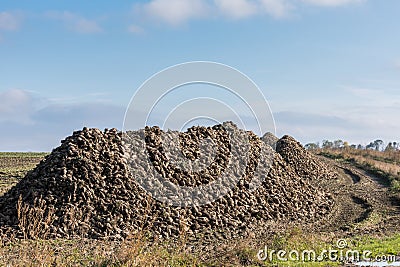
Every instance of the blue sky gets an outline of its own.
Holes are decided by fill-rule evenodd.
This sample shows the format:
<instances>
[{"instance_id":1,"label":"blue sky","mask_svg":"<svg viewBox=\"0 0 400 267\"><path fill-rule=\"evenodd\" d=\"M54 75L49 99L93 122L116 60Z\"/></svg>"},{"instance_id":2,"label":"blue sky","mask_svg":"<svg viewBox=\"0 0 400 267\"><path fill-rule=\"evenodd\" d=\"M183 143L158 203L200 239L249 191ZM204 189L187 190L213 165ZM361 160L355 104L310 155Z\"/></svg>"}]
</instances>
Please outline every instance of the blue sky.
<instances>
[{"instance_id":1,"label":"blue sky","mask_svg":"<svg viewBox=\"0 0 400 267\"><path fill-rule=\"evenodd\" d=\"M59 145L61 139L84 126L103 128L122 127L124 112L135 90L154 73L172 65L195 60L214 61L229 65L243 72L256 82L269 102L276 121L277 135L290 134L302 142L341 138L353 143L366 143L377 138L389 141L400 141L400 36L398 28L400 24L400 1L394 0L155 0L147 1L13 1L1 0L0 8L0 151L48 151Z\"/></svg>"}]
</instances>

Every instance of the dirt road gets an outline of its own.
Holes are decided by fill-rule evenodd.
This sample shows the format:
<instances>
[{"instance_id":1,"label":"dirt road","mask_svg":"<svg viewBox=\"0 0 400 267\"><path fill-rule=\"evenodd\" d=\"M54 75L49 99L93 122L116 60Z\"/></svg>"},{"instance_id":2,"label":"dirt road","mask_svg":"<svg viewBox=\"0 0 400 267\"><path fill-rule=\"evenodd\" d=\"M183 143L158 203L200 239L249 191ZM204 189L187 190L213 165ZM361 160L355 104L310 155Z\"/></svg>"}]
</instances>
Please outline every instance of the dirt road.
<instances>
[{"instance_id":1,"label":"dirt road","mask_svg":"<svg viewBox=\"0 0 400 267\"><path fill-rule=\"evenodd\" d=\"M322 231L335 231L346 236L350 236L362 234L388 234L400 231L400 225L397 223L400 218L400 203L399 194L391 191L384 179L370 174L363 170L348 164L341 163L334 160L320 157L321 159L334 168L338 174L338 179L331 181L323 181L323 186L327 188L334 196L336 203L336 208L329 218L322 222L316 228Z\"/></svg>"}]
</instances>

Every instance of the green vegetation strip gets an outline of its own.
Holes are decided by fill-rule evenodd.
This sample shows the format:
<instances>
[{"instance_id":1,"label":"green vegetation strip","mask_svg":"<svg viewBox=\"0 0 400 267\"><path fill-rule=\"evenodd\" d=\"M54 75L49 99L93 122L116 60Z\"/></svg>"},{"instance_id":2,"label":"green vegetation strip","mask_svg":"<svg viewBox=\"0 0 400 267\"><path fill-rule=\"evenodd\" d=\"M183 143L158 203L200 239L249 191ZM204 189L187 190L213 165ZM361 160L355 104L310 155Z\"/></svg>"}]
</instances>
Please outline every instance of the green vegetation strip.
<instances>
[{"instance_id":1,"label":"green vegetation strip","mask_svg":"<svg viewBox=\"0 0 400 267\"><path fill-rule=\"evenodd\" d=\"M389 257L393 258L400 255L400 234L380 238L367 236L362 236L345 239L339 239L330 241L331 242L324 241L320 238L310 237L303 233L299 236L283 237L279 237L275 239L268 249L269 253L274 250L278 253L279 250L283 250L288 253L291 251L296 251L300 253L304 251L315 251L317 256L322 254L327 258L326 259L313 261L293 260L281 261L283 260L277 260L277 255L276 253L273 261L267 260L263 262L263 266L307 266L311 267L316 266L336 266L341 265L345 262L331 260L329 258L327 251L324 255L324 251L334 250L338 251L333 255L340 255L341 252L344 256L348 253L352 256L354 251L358 252L362 261L363 252L371 252L367 254L371 260L380 259L383 257ZM346 245L342 248L337 248L337 241L339 240L344 241ZM290 257L287 254L286 257Z\"/></svg>"},{"instance_id":2,"label":"green vegetation strip","mask_svg":"<svg viewBox=\"0 0 400 267\"><path fill-rule=\"evenodd\" d=\"M390 255L395 255L400 256L400 234L396 234L396 235L390 237L386 237L382 239L368 237L368 236L361 237L357 239L353 239L356 241L356 245L354 247L355 249L360 250L367 250L371 251L373 256Z\"/></svg>"}]
</instances>

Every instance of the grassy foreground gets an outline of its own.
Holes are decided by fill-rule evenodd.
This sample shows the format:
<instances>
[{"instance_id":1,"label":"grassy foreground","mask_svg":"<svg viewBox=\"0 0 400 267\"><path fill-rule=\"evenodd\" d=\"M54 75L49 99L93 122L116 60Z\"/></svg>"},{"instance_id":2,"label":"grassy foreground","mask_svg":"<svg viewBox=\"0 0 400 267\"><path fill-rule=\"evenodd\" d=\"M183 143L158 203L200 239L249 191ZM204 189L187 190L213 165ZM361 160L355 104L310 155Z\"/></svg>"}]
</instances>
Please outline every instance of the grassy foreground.
<instances>
[{"instance_id":1,"label":"grassy foreground","mask_svg":"<svg viewBox=\"0 0 400 267\"><path fill-rule=\"evenodd\" d=\"M151 243L140 237L135 238L121 242L81 239L67 240L63 239L49 240L15 240L1 245L0 252L0 266L19 266L339 266L345 263L339 259L335 258L330 259L328 253L323 250L337 250L337 242L335 238L318 235L305 234L298 231L289 231L289 232L265 241L265 247L254 247L253 242L249 240L232 241L229 245L220 246L218 255L211 258L198 252L194 254L190 252L185 244ZM374 237L362 236L350 239L344 239L347 244L342 250L344 256L349 251L359 251L360 255L366 251L370 251L369 257L372 259L386 257L390 255L400 255L400 234L389 237ZM286 254L287 260L279 260L276 255L279 250L288 252L299 251L300 255L304 251L315 251L317 256L324 255L324 257L313 261L291 258ZM266 247L268 252L276 251L272 259L259 259L259 250L265 250Z\"/></svg>"}]
</instances>

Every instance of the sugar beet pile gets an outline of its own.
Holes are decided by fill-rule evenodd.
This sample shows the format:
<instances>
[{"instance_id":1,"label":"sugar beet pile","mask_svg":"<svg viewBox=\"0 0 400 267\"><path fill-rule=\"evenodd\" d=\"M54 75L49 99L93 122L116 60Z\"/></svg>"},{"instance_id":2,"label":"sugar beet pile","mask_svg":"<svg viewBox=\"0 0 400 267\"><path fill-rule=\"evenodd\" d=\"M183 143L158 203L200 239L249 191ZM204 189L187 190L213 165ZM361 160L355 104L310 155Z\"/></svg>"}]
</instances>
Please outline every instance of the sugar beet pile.
<instances>
[{"instance_id":1,"label":"sugar beet pile","mask_svg":"<svg viewBox=\"0 0 400 267\"><path fill-rule=\"evenodd\" d=\"M50 237L64 237L71 238L77 236L93 238L124 238L142 229L147 229L156 236L165 238L179 236L182 231L193 236L203 233L211 233L219 238L236 236L253 225L270 220L314 221L327 215L330 211L334 202L331 196L317 185L316 180L333 177L331 171L311 155L305 151L303 147L291 137L285 136L279 140L271 134L260 138L251 132L246 132L234 126L236 131L249 136L250 148L247 157L247 165L241 178L228 194L209 204L192 207L175 207L155 200L142 188L132 176L127 163L123 134L115 129L103 131L85 128L62 141L60 146L52 151L42 162L15 186L0 198L0 228L14 229L18 231L22 214L18 214L18 207L24 206L33 209L42 203L44 220L37 226L44 228ZM211 138L216 145L214 161L205 169L197 172L187 172L168 162L168 158L163 152L160 136L162 132L158 127L147 127L139 132L145 137L146 147L150 160L157 171L175 184L194 186L211 182L226 168L230 152L229 137L220 124L212 127L192 127L183 133L179 133L179 141L182 152L188 159L195 160L199 155L199 140L206 137ZM261 147L277 142L271 168L266 171L262 185L255 190L250 190L248 185L259 163ZM30 224L29 218L23 223Z\"/></svg>"}]
</instances>

